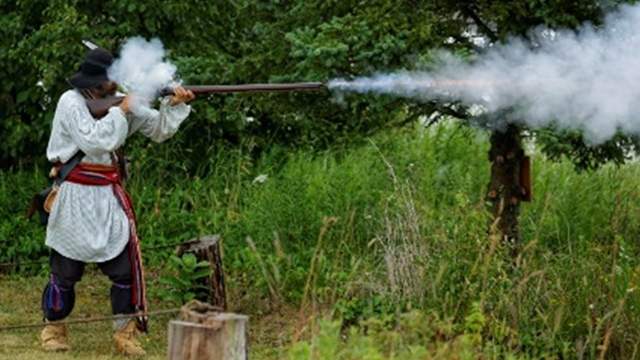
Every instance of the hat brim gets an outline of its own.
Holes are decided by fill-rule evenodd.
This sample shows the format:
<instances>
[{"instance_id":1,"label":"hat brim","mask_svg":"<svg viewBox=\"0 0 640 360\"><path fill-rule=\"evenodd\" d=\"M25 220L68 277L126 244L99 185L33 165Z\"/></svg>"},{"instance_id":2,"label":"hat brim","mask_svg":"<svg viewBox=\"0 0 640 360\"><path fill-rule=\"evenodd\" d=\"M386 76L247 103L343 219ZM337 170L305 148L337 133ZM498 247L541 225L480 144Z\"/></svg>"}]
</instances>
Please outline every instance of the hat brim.
<instances>
[{"instance_id":1,"label":"hat brim","mask_svg":"<svg viewBox=\"0 0 640 360\"><path fill-rule=\"evenodd\" d=\"M67 79L68 83L72 86L77 89L88 89L96 87L102 84L110 82L110 80L106 74L94 75L95 76L87 75L79 72L72 76Z\"/></svg>"}]
</instances>

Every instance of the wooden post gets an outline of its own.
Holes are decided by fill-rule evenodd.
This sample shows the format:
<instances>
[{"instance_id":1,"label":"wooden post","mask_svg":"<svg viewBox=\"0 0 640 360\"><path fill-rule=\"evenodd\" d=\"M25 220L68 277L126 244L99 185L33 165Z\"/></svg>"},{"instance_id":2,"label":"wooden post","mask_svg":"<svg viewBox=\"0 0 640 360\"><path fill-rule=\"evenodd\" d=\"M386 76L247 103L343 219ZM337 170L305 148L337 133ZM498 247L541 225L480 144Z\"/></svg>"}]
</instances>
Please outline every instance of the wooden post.
<instances>
[{"instance_id":1,"label":"wooden post","mask_svg":"<svg viewBox=\"0 0 640 360\"><path fill-rule=\"evenodd\" d=\"M221 250L221 241L219 235L211 235L191 240L185 243L178 248L178 255L179 257L186 253L192 253L197 257L198 261L204 260L209 262L213 273L207 278L199 280L199 285L203 285L207 290L202 291L197 293L196 299L218 307L226 311L227 307L224 275Z\"/></svg>"},{"instance_id":2,"label":"wooden post","mask_svg":"<svg viewBox=\"0 0 640 360\"><path fill-rule=\"evenodd\" d=\"M247 340L248 322L248 317L243 315L216 312L214 307L195 301L184 306L181 313L182 321L170 321L168 332L168 341L169 345L168 360L246 360L248 356L248 344Z\"/></svg>"}]
</instances>

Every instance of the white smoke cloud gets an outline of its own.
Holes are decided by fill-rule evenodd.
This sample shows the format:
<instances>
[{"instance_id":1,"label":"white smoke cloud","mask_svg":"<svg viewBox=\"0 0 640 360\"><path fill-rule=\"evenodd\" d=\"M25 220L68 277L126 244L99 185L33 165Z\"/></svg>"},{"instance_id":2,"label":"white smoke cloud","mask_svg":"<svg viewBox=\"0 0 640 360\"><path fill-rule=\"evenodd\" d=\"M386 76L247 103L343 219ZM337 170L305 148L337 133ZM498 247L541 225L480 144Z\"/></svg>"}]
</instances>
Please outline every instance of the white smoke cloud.
<instances>
[{"instance_id":1,"label":"white smoke cloud","mask_svg":"<svg viewBox=\"0 0 640 360\"><path fill-rule=\"evenodd\" d=\"M586 140L596 144L610 139L618 131L631 135L640 133L640 6L624 6L607 16L602 26L597 29L587 24L578 31L555 31L539 29L535 32L539 43L536 47L520 39L512 39L505 44L493 47L472 63L465 62L451 55L445 55L434 71L424 72L406 71L356 79L352 81L334 80L329 83L329 88L340 91L372 92L390 94L422 100L458 100L469 105L480 105L490 112L511 109L512 121L523 122L536 129L555 122L559 127L584 130Z\"/></svg>"},{"instance_id":2,"label":"white smoke cloud","mask_svg":"<svg viewBox=\"0 0 640 360\"><path fill-rule=\"evenodd\" d=\"M132 111L135 113L137 106L149 106L149 101L155 98L158 91L173 84L173 79L177 68L172 64L164 59L166 54L165 50L161 41L158 38L148 41L141 37L134 37L127 40L122 49L119 57L108 70L108 77L128 90L127 91L135 95L137 100L132 105Z\"/></svg>"}]
</instances>

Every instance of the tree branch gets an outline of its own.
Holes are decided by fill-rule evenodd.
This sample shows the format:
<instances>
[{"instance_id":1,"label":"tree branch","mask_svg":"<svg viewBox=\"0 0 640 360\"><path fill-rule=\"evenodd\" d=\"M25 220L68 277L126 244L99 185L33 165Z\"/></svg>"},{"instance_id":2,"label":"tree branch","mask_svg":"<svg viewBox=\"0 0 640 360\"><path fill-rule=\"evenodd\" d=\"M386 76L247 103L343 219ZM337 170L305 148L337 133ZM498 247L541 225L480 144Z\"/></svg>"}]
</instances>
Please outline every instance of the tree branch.
<instances>
[{"instance_id":1,"label":"tree branch","mask_svg":"<svg viewBox=\"0 0 640 360\"><path fill-rule=\"evenodd\" d=\"M471 7L470 5L463 5L462 10L463 14L472 19L479 28L481 32L487 36L493 42L497 42L499 39L495 32L485 23Z\"/></svg>"}]
</instances>

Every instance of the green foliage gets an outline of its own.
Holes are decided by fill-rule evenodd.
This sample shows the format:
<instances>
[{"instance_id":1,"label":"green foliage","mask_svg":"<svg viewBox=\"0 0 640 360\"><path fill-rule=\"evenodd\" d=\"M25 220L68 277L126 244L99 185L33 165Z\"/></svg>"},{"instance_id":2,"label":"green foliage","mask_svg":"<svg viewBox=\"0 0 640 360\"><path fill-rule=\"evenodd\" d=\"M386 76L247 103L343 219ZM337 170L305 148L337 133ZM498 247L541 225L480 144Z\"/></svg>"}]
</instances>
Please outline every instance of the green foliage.
<instances>
[{"instance_id":1,"label":"green foliage","mask_svg":"<svg viewBox=\"0 0 640 360\"><path fill-rule=\"evenodd\" d=\"M623 136L619 134L612 139L602 144L596 145L586 143L580 131L560 131L552 128L536 132L537 138L537 143L541 145L543 151L551 160L558 161L564 156L573 162L578 170L593 170L606 163L610 162L617 165L621 165L632 159L633 155L640 147L639 139L637 137Z\"/></svg>"},{"instance_id":2,"label":"green foliage","mask_svg":"<svg viewBox=\"0 0 640 360\"><path fill-rule=\"evenodd\" d=\"M436 32L429 12L412 8L410 3L392 4L386 1L330 3L322 1L303 2L247 1L238 11L238 17L252 19L246 28L237 29L243 36L233 47L237 50L233 60L222 73L213 67L203 72L190 72L186 64L195 64L191 60L181 63L187 82L255 82L324 81L337 77L350 77L415 66L415 60L420 54L427 53L433 45L444 43L445 35ZM406 101L390 97L352 96L340 102L327 92L288 94L264 94L247 97L234 95L215 98L215 103L195 104L207 118L196 121L200 124L179 135L189 139L195 154L206 151L215 139L221 136L229 140L251 144L254 151L264 150L271 143L280 143L295 147L322 149L332 144L344 144L402 122L407 116ZM201 142L193 143L196 131ZM207 141L202 138L205 133Z\"/></svg>"},{"instance_id":3,"label":"green foliage","mask_svg":"<svg viewBox=\"0 0 640 360\"><path fill-rule=\"evenodd\" d=\"M170 58L178 65L181 78L189 84L291 81L325 81L337 76L349 77L409 67L433 47L443 43L448 34L438 31L439 23L427 9L416 8L409 2L397 4L386 1L330 3L322 1L303 2L257 1L216 3L145 0L135 4L117 0L96 3L87 1L22 2L5 0L0 5L3 52L0 56L0 74L4 80L0 98L0 134L5 140L0 146L0 163L4 167L41 161L57 98L68 86L64 79L75 72L85 51L79 40L87 35L106 48L117 49L126 38L137 35L160 38L171 52ZM223 95L196 102L194 115L175 143L181 157L189 167L202 167L202 159L193 154L210 153L218 139L254 144L256 150L263 150L272 142L307 147L323 147L361 135L366 135L402 121L407 116L406 101L392 98L354 97L338 104L329 93L316 92L295 94Z\"/></svg>"},{"instance_id":4,"label":"green foliage","mask_svg":"<svg viewBox=\"0 0 640 360\"><path fill-rule=\"evenodd\" d=\"M18 261L38 260L47 254L44 242L44 229L38 225L36 219L29 223L24 216L32 196L38 190L46 188L49 184L42 170L36 169L34 171L13 173L0 170L0 200L3 205L0 209L0 263L10 263ZM38 266L20 267L21 270L39 268ZM16 270L11 268L7 269L0 268L0 270Z\"/></svg>"},{"instance_id":5,"label":"green foliage","mask_svg":"<svg viewBox=\"0 0 640 360\"><path fill-rule=\"evenodd\" d=\"M471 20L479 25L478 29L495 41L503 41L510 36L529 36L529 30L539 25L575 28L586 22L599 23L604 11L622 2L525 0L502 2L479 0L461 2L442 0L425 3L410 1L302 1L256 0L220 2L197 2L146 0L134 3L118 0L95 2L83 0L28 1L2 0L0 4L0 43L5 50L0 53L0 75L4 81L0 93L0 135L4 140L0 146L0 167L41 162L57 98L68 86L64 80L75 72L85 51L79 40L87 35L105 47L117 50L126 38L137 35L160 38L170 51L170 58L178 65L180 76L187 84L220 84L285 81L326 81L337 77L350 78L395 70L429 68L434 50L446 49L467 57L477 52L465 33ZM347 95L340 99L327 92L289 94L221 95L194 102L195 110L188 123L171 143L176 157L191 171L209 166L200 155L212 153L221 141L247 145L253 156L277 142L295 148L316 149L357 142L381 130L405 125L424 115L438 114L467 117L451 109L452 104L422 103L387 96ZM572 153L569 158L576 161L580 167L618 159L628 147L608 146L606 151L590 151L576 141L559 137L562 147L546 147L555 155Z\"/></svg>"},{"instance_id":6,"label":"green foliage","mask_svg":"<svg viewBox=\"0 0 640 360\"><path fill-rule=\"evenodd\" d=\"M340 343L336 352L350 354L350 347L362 354L389 358L391 349L425 348L430 352L443 346L496 359L507 353L526 358L588 358L593 350L597 359L604 336L611 330L611 350L632 359L640 325L636 255L640 250L636 239L640 229L638 165L604 166L595 171L575 172L573 164L564 159L554 164L533 150L534 202L523 207L521 216L522 256L514 261L508 248L485 233L489 219L485 209L487 135L455 123L379 134L360 147L322 152L275 147L255 160L246 147L218 148L206 159L210 164L197 175L175 161L170 147L155 146L134 151L133 178L127 183L137 212L144 262L153 273L165 265L171 251L144 251L147 247L172 244L201 235L219 234L224 241L224 261L229 297L250 315L263 314L277 305L296 308L303 302L320 310L331 310L334 319L341 319L341 334L356 334L346 348ZM45 171L35 172L2 172L0 220L0 262L46 258L43 230L21 218L32 191L46 186ZM406 331L398 330L400 315L417 310L423 314ZM324 217L339 219L323 231ZM381 337L401 337L401 342L383 342ZM418 323L434 334L417 333ZM171 262L174 277L180 277L178 265ZM381 335L366 332L375 325ZM304 346L315 352L311 339Z\"/></svg>"},{"instance_id":7,"label":"green foliage","mask_svg":"<svg viewBox=\"0 0 640 360\"><path fill-rule=\"evenodd\" d=\"M171 301L177 304L183 304L195 298L200 290L208 290L205 286L198 284L198 280L210 276L212 272L209 261L202 261L198 262L196 256L190 253L186 253L181 258L173 255L169 258L177 275L164 275L160 277L160 282L171 287L160 295L165 299Z\"/></svg>"},{"instance_id":8,"label":"green foliage","mask_svg":"<svg viewBox=\"0 0 640 360\"><path fill-rule=\"evenodd\" d=\"M415 310L397 315L393 326L387 326L373 318L359 325L341 331L340 321L321 320L319 326L309 340L298 342L290 347L288 354L290 360L305 359L321 360L336 359L414 359L426 360L433 359L523 359L549 359L549 356L531 356L515 354L508 346L494 342L488 338L485 341L479 333L468 334L463 331L456 330L451 322ZM474 313L469 317L477 317Z\"/></svg>"},{"instance_id":9,"label":"green foliage","mask_svg":"<svg viewBox=\"0 0 640 360\"><path fill-rule=\"evenodd\" d=\"M3 80L0 96L0 135L4 140L0 146L0 166L33 163L42 159L58 97L69 87L65 79L75 73L86 50L80 41L84 37L91 37L104 47L116 50L126 38L137 35L148 37L159 37L169 49L185 57L196 55L205 59L216 51L219 40L227 37L221 32L232 31L234 27L223 14L231 13L234 4L220 4L202 1L197 2L146 0L133 3L126 1L105 1L99 2L75 0L37 1L21 1L1 0L0 5L0 44L3 50L0 54L0 76ZM214 27L207 25L213 18L218 26Z\"/></svg>"},{"instance_id":10,"label":"green foliage","mask_svg":"<svg viewBox=\"0 0 640 360\"><path fill-rule=\"evenodd\" d=\"M486 318L482 312L479 303L472 303L472 311L465 319L465 327L468 332L472 334L480 334L486 324Z\"/></svg>"}]
</instances>

